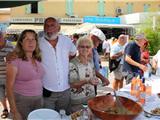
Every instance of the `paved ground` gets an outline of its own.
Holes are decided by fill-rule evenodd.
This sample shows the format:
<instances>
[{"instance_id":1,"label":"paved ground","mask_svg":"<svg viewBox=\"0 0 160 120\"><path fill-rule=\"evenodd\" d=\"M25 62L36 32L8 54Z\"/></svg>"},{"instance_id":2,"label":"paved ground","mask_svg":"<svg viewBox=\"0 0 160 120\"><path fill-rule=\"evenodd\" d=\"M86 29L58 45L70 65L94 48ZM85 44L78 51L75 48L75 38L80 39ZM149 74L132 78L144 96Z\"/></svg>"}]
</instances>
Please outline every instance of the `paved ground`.
<instances>
[{"instance_id":1,"label":"paved ground","mask_svg":"<svg viewBox=\"0 0 160 120\"><path fill-rule=\"evenodd\" d=\"M97 90L99 96L100 95L104 95L108 93L107 90L107 88L103 87L100 85L98 87L98 92ZM102 66L108 66L108 62L102 57ZM109 85L111 88L112 80L112 76L110 75L109 74L108 78L110 82L110 85ZM1 103L0 105L0 113L1 115L1 111L3 110ZM0 120L12 120L10 118L2 119L0 117Z\"/></svg>"}]
</instances>

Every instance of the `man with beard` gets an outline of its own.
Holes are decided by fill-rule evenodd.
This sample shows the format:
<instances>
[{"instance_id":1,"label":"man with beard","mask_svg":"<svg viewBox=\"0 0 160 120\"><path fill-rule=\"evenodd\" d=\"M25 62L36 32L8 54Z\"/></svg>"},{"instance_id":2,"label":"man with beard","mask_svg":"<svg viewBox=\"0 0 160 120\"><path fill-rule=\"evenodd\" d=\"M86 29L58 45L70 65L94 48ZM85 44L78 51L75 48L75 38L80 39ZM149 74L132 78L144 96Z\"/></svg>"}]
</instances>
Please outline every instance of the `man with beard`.
<instances>
[{"instance_id":1,"label":"man with beard","mask_svg":"<svg viewBox=\"0 0 160 120\"><path fill-rule=\"evenodd\" d=\"M69 63L69 57L75 56L76 52L76 48L74 44L72 43L71 39L65 36L61 35L59 35L60 28L60 24L59 23L56 19L52 17L47 17L44 23L44 30L43 34L39 39L40 48L42 53L42 63L44 67L45 71L45 73L43 81L43 85L44 89L43 88L44 103L44 107L47 108L54 109L59 112L60 109L63 109L67 111L68 112L70 96L70 92L69 88L70 88L68 80L69 67L68 69Z\"/></svg>"}]
</instances>

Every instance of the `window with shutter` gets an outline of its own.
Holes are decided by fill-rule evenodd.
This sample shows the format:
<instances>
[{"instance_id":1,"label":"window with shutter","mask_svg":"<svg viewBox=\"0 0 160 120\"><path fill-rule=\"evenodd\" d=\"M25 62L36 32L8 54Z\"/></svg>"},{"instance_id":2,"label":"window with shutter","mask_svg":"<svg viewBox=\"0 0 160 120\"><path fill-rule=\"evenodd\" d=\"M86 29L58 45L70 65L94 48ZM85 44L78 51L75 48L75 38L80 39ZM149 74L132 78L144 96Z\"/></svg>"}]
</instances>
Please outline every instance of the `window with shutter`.
<instances>
[{"instance_id":1,"label":"window with shutter","mask_svg":"<svg viewBox=\"0 0 160 120\"><path fill-rule=\"evenodd\" d=\"M30 14L31 12L31 4L27 4L29 5L25 5L25 10L26 14Z\"/></svg>"},{"instance_id":2,"label":"window with shutter","mask_svg":"<svg viewBox=\"0 0 160 120\"><path fill-rule=\"evenodd\" d=\"M99 0L98 3L98 15L101 16L105 16L105 1L103 0Z\"/></svg>"},{"instance_id":3,"label":"window with shutter","mask_svg":"<svg viewBox=\"0 0 160 120\"><path fill-rule=\"evenodd\" d=\"M38 2L34 2L36 3L32 3L31 6L31 13L38 13Z\"/></svg>"},{"instance_id":4,"label":"window with shutter","mask_svg":"<svg viewBox=\"0 0 160 120\"><path fill-rule=\"evenodd\" d=\"M73 2L75 1L71 0L66 0L66 14L69 16L73 16Z\"/></svg>"},{"instance_id":5,"label":"window with shutter","mask_svg":"<svg viewBox=\"0 0 160 120\"><path fill-rule=\"evenodd\" d=\"M144 4L144 8L143 6L144 10L144 12L149 12L150 6L150 4Z\"/></svg>"},{"instance_id":6,"label":"window with shutter","mask_svg":"<svg viewBox=\"0 0 160 120\"><path fill-rule=\"evenodd\" d=\"M128 14L133 13L133 3L127 3L127 12Z\"/></svg>"},{"instance_id":7,"label":"window with shutter","mask_svg":"<svg viewBox=\"0 0 160 120\"><path fill-rule=\"evenodd\" d=\"M38 13L43 13L44 11L44 7L42 2L38 2Z\"/></svg>"}]
</instances>

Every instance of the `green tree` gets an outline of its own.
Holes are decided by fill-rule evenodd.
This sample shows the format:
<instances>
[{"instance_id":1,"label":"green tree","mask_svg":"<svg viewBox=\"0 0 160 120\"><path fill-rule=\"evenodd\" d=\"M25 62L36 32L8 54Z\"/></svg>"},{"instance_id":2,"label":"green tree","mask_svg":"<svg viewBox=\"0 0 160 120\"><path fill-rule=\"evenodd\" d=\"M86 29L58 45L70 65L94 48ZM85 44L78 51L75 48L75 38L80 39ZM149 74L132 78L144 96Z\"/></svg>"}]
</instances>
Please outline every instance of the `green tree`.
<instances>
[{"instance_id":1,"label":"green tree","mask_svg":"<svg viewBox=\"0 0 160 120\"><path fill-rule=\"evenodd\" d=\"M146 21L138 27L137 28L137 33L144 33L149 42L149 46L148 46L150 53L150 55L155 55L160 48L160 17L156 17L150 16L146 18Z\"/></svg>"}]
</instances>

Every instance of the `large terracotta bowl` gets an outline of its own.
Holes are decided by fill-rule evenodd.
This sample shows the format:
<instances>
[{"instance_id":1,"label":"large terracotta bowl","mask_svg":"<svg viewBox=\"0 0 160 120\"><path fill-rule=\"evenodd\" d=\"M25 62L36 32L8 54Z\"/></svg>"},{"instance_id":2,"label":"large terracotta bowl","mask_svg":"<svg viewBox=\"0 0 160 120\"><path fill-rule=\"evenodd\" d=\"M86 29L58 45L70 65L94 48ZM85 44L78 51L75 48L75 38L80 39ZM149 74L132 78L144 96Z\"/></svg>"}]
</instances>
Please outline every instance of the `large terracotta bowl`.
<instances>
[{"instance_id":1,"label":"large terracotta bowl","mask_svg":"<svg viewBox=\"0 0 160 120\"><path fill-rule=\"evenodd\" d=\"M95 97L91 99L88 101L88 105L94 115L95 115L99 118L103 120L132 120L139 115L142 111L142 107L137 103L127 98L118 96L120 101L125 108L127 110L131 112L131 113L126 115L124 114L114 114L106 112L105 109L109 106L113 107L117 104L115 104L115 100L113 96L111 95L107 95L105 96L101 96Z\"/></svg>"}]
</instances>

